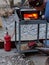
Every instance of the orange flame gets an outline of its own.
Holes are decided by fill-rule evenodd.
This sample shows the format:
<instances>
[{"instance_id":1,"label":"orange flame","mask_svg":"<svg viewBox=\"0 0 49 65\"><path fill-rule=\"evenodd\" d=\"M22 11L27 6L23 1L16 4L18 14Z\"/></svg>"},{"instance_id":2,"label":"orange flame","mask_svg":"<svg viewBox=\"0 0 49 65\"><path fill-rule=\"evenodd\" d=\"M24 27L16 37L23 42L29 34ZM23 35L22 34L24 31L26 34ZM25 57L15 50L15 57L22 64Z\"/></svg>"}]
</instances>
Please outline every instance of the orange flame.
<instances>
[{"instance_id":1,"label":"orange flame","mask_svg":"<svg viewBox=\"0 0 49 65\"><path fill-rule=\"evenodd\" d=\"M32 14L28 13L30 14L26 13L28 14L24 14L24 20L25 18L28 19L28 18L31 19L38 19L38 13L30 13Z\"/></svg>"}]
</instances>

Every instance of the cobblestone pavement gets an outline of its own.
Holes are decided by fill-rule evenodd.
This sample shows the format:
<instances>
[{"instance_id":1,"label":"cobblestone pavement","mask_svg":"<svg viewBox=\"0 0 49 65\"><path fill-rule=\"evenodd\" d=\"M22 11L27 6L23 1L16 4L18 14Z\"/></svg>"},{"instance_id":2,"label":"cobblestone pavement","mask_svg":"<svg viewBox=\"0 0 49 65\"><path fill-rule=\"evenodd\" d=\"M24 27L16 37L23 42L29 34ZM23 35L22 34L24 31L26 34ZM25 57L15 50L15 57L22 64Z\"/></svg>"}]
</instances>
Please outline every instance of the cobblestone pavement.
<instances>
[{"instance_id":1,"label":"cobblestone pavement","mask_svg":"<svg viewBox=\"0 0 49 65\"><path fill-rule=\"evenodd\" d=\"M47 56L38 55L35 55L28 57L28 59L33 60L34 64L37 65L45 65L46 61L46 59L49 57Z\"/></svg>"},{"instance_id":2,"label":"cobblestone pavement","mask_svg":"<svg viewBox=\"0 0 49 65\"><path fill-rule=\"evenodd\" d=\"M33 65L34 65L33 62L28 59L29 60L26 60L22 57L23 56L18 53L14 53L13 51L9 52L5 52L3 49L0 53L0 65L30 65L31 62L32 64ZM1 56L1 54L2 54L2 55Z\"/></svg>"},{"instance_id":3,"label":"cobblestone pavement","mask_svg":"<svg viewBox=\"0 0 49 65\"><path fill-rule=\"evenodd\" d=\"M16 49L13 49L9 52L4 51L6 50L0 50L0 65L45 65L45 62L48 56L36 55L32 55L25 58L21 58L23 57L18 53L16 53Z\"/></svg>"}]
</instances>

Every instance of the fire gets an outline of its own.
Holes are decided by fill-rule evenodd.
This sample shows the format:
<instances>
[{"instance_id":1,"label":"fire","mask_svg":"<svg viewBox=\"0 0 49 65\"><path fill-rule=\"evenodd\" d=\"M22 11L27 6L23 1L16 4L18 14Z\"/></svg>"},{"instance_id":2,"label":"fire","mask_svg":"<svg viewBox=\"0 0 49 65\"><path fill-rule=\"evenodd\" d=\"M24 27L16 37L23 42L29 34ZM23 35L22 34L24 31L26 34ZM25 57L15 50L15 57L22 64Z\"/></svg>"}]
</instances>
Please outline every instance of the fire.
<instances>
[{"instance_id":1,"label":"fire","mask_svg":"<svg viewBox=\"0 0 49 65\"><path fill-rule=\"evenodd\" d=\"M38 19L38 13L32 13L30 14L24 14L24 19Z\"/></svg>"}]
</instances>

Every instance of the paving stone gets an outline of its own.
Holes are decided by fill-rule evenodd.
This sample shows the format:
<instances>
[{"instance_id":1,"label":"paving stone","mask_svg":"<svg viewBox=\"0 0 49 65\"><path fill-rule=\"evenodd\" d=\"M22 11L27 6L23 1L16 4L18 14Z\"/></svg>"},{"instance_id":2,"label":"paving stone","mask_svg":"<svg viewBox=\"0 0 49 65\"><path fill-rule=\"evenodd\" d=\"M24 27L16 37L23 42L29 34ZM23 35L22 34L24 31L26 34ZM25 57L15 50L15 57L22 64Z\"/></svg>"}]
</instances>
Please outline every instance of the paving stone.
<instances>
[{"instance_id":1,"label":"paving stone","mask_svg":"<svg viewBox=\"0 0 49 65\"><path fill-rule=\"evenodd\" d=\"M25 59L20 56L22 55L9 55L11 56L0 57L0 64L3 65L31 65L30 60L25 60ZM33 65L33 64L32 63L32 65Z\"/></svg>"}]
</instances>

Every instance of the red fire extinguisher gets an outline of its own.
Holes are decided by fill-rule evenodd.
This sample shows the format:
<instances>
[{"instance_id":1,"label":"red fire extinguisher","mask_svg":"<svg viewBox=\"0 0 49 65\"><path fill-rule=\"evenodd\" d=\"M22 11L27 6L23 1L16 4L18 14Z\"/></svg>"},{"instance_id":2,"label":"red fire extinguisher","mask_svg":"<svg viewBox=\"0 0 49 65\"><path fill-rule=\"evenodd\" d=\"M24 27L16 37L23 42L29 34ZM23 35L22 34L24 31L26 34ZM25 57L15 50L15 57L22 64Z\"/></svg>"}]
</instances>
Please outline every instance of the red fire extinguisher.
<instances>
[{"instance_id":1,"label":"red fire extinguisher","mask_svg":"<svg viewBox=\"0 0 49 65\"><path fill-rule=\"evenodd\" d=\"M7 31L6 34L4 37L4 48L6 51L10 51L11 49L11 37L8 33Z\"/></svg>"}]
</instances>

